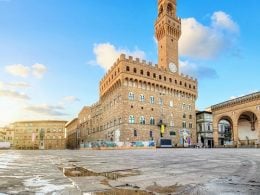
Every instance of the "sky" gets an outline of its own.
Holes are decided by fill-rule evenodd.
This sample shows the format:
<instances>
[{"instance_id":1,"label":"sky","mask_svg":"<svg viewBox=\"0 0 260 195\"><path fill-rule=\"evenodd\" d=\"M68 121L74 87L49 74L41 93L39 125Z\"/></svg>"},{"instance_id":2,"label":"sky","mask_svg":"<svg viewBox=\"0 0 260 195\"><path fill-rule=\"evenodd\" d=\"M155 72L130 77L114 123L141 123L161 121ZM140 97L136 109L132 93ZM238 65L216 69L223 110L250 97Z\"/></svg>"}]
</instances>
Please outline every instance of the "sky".
<instances>
[{"instance_id":1,"label":"sky","mask_svg":"<svg viewBox=\"0 0 260 195\"><path fill-rule=\"evenodd\" d=\"M157 14L157 0L38 0L0 0L0 126L19 120L56 119L70 120L77 116L82 107L97 102L99 98L99 81L116 59L120 53L125 53L157 64L157 45L154 35L154 24ZM196 77L199 85L196 109L203 110L212 105L240 96L259 91L260 75L259 56L260 46L260 13L258 9L260 4L258 0L243 1L233 0L220 0L216 1L206 0L178 0L177 14L182 20L182 35L179 42L179 63L181 72Z\"/></svg>"}]
</instances>

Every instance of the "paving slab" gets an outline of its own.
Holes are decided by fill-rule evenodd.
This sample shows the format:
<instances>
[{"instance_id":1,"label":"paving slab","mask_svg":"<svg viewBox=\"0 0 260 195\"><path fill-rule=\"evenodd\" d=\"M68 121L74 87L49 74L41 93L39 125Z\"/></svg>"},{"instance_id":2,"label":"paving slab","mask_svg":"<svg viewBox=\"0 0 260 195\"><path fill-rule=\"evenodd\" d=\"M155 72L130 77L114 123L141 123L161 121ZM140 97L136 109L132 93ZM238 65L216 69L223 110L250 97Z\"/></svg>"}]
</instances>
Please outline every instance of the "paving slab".
<instances>
[{"instance_id":1,"label":"paving slab","mask_svg":"<svg viewBox=\"0 0 260 195\"><path fill-rule=\"evenodd\" d=\"M159 149L155 150L106 150L102 151L92 150L46 150L42 151L38 150L31 151L15 150L0 150L0 194L83 194L94 193L98 194L109 191L118 193L125 192L129 193L141 190L141 194L149 193L158 194L260 194L260 149ZM65 174L63 168L70 168L75 174L71 176Z\"/></svg>"}]
</instances>

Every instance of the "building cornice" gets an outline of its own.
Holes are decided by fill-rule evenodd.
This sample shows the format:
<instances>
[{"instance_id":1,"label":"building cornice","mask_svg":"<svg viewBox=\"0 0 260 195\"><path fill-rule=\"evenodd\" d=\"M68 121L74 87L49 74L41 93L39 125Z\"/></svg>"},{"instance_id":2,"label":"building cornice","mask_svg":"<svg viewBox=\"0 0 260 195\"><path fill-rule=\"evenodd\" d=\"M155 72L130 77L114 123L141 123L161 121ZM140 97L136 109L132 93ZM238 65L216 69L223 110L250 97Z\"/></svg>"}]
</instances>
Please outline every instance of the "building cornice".
<instances>
[{"instance_id":1,"label":"building cornice","mask_svg":"<svg viewBox=\"0 0 260 195\"><path fill-rule=\"evenodd\" d=\"M260 91L258 92L257 92L250 94L240 97L227 101L211 106L212 111L214 111L225 108L233 106L242 104L256 100L260 99Z\"/></svg>"}]
</instances>

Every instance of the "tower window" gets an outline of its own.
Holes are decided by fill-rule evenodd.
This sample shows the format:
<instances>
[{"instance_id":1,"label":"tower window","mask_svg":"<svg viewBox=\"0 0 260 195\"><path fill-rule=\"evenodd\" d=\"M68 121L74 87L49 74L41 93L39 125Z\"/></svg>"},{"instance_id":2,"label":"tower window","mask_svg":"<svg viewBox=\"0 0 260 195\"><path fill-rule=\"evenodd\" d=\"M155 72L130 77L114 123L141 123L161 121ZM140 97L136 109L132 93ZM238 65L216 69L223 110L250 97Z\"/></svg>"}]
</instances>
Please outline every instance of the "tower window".
<instances>
[{"instance_id":1,"label":"tower window","mask_svg":"<svg viewBox=\"0 0 260 195\"><path fill-rule=\"evenodd\" d=\"M140 74L143 75L143 70L140 70Z\"/></svg>"},{"instance_id":2,"label":"tower window","mask_svg":"<svg viewBox=\"0 0 260 195\"><path fill-rule=\"evenodd\" d=\"M147 76L150 76L150 72L147 72Z\"/></svg>"},{"instance_id":3,"label":"tower window","mask_svg":"<svg viewBox=\"0 0 260 195\"><path fill-rule=\"evenodd\" d=\"M160 17L163 12L163 6L161 5L159 9L159 12L158 17L159 15Z\"/></svg>"},{"instance_id":4,"label":"tower window","mask_svg":"<svg viewBox=\"0 0 260 195\"><path fill-rule=\"evenodd\" d=\"M156 73L153 73L153 78L156 78Z\"/></svg>"},{"instance_id":5,"label":"tower window","mask_svg":"<svg viewBox=\"0 0 260 195\"><path fill-rule=\"evenodd\" d=\"M128 65L126 68L126 71L130 71L130 67Z\"/></svg>"},{"instance_id":6,"label":"tower window","mask_svg":"<svg viewBox=\"0 0 260 195\"><path fill-rule=\"evenodd\" d=\"M137 71L135 67L133 71L134 71L135 74Z\"/></svg>"},{"instance_id":7,"label":"tower window","mask_svg":"<svg viewBox=\"0 0 260 195\"><path fill-rule=\"evenodd\" d=\"M173 14L173 8L172 4L169 3L167 6L167 13L171 15Z\"/></svg>"},{"instance_id":8,"label":"tower window","mask_svg":"<svg viewBox=\"0 0 260 195\"><path fill-rule=\"evenodd\" d=\"M160 74L159 77L160 81L162 77L161 76Z\"/></svg>"}]
</instances>

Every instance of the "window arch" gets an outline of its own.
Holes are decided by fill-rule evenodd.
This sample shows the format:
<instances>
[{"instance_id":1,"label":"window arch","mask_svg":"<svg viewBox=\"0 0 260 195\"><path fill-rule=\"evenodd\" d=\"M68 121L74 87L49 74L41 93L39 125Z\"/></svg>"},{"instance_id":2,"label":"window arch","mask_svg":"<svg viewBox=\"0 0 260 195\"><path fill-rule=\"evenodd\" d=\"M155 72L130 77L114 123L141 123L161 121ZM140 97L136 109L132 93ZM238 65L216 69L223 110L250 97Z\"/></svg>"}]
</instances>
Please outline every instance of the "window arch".
<instances>
[{"instance_id":1,"label":"window arch","mask_svg":"<svg viewBox=\"0 0 260 195\"><path fill-rule=\"evenodd\" d=\"M129 92L128 99L130 100L134 100L134 93L133 92Z\"/></svg>"},{"instance_id":2,"label":"window arch","mask_svg":"<svg viewBox=\"0 0 260 195\"><path fill-rule=\"evenodd\" d=\"M155 121L154 117L150 117L150 125L155 125Z\"/></svg>"},{"instance_id":3,"label":"window arch","mask_svg":"<svg viewBox=\"0 0 260 195\"><path fill-rule=\"evenodd\" d=\"M171 3L168 3L167 8L167 13L169 14L173 14L173 7Z\"/></svg>"},{"instance_id":4,"label":"window arch","mask_svg":"<svg viewBox=\"0 0 260 195\"><path fill-rule=\"evenodd\" d=\"M134 124L135 123L135 119L133 115L130 115L129 118L129 122L130 124Z\"/></svg>"},{"instance_id":5,"label":"window arch","mask_svg":"<svg viewBox=\"0 0 260 195\"><path fill-rule=\"evenodd\" d=\"M143 94L141 94L140 97L140 101L143 102L144 102L145 98Z\"/></svg>"},{"instance_id":6,"label":"window arch","mask_svg":"<svg viewBox=\"0 0 260 195\"><path fill-rule=\"evenodd\" d=\"M140 124L145 124L145 118L146 117L142 116L140 118Z\"/></svg>"},{"instance_id":7,"label":"window arch","mask_svg":"<svg viewBox=\"0 0 260 195\"><path fill-rule=\"evenodd\" d=\"M159 17L163 12L163 6L161 5L159 9L159 15L158 13Z\"/></svg>"}]
</instances>

